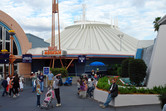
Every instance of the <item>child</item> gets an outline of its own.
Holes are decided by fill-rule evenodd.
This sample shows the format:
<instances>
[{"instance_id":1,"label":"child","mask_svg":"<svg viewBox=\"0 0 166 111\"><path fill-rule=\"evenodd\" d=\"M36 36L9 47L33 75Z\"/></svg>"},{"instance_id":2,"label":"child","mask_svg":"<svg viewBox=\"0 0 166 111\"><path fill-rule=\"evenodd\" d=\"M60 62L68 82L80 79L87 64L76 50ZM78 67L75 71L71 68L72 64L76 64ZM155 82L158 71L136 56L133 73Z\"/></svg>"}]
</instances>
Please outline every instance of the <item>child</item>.
<instances>
[{"instance_id":1,"label":"child","mask_svg":"<svg viewBox=\"0 0 166 111\"><path fill-rule=\"evenodd\" d=\"M96 73L94 76L94 78L97 80L98 77Z\"/></svg>"},{"instance_id":2,"label":"child","mask_svg":"<svg viewBox=\"0 0 166 111\"><path fill-rule=\"evenodd\" d=\"M40 96L41 94L40 85L38 84L36 89L37 93L37 106L40 107Z\"/></svg>"}]
</instances>

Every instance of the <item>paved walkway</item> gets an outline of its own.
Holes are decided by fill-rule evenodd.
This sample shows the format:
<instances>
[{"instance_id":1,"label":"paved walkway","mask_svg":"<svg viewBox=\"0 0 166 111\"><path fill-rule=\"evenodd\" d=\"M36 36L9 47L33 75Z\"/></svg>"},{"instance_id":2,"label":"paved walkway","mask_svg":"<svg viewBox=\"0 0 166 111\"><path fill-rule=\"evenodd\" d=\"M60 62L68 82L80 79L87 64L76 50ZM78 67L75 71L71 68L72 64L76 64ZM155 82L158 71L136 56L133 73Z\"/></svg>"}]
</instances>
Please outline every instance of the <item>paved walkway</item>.
<instances>
[{"instance_id":1,"label":"paved walkway","mask_svg":"<svg viewBox=\"0 0 166 111\"><path fill-rule=\"evenodd\" d=\"M82 99L78 98L77 93L76 95L77 89L75 85L71 86L62 86L61 89L61 96L62 106L57 108L57 106L49 110L52 111L161 111L160 106L161 105L157 105L139 106L125 107L121 107L117 108L109 107L105 109L101 109L99 106L99 103L91 99ZM19 97L14 99L15 98L4 97L0 97L0 111L41 111L41 110L40 108L36 107L36 93L32 93L31 90L32 89L25 89L24 92L21 92ZM41 98L41 102L42 101L46 92L47 91L45 91ZM55 99L53 102L54 105L54 107L56 103ZM46 110L42 109L44 111Z\"/></svg>"}]
</instances>

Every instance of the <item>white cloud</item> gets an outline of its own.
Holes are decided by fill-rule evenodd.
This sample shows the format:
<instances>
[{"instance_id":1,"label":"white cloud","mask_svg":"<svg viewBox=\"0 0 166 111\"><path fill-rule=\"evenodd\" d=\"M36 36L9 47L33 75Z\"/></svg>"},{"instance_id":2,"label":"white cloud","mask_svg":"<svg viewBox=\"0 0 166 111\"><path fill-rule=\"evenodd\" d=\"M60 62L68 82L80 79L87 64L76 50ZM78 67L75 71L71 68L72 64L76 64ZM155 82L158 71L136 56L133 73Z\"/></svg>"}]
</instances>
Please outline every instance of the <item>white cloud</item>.
<instances>
[{"instance_id":1,"label":"white cloud","mask_svg":"<svg viewBox=\"0 0 166 111\"><path fill-rule=\"evenodd\" d=\"M160 0L160 2L157 0L102 0L84 0L84 4L85 2L87 7L86 12L86 16L88 20L92 20L105 22L110 24L111 20L111 16L112 18L116 18L118 17L120 29L125 33L139 39L151 39L155 38L156 34L153 30L153 21L155 17L162 16L166 13L166 9L165 4L166 4L166 0ZM1 5L0 10L4 11L5 12L15 19L21 26L26 33L31 33L36 35L37 36L44 38L45 40L51 37L51 20L52 0L0 0ZM60 11L60 21L62 25L61 30L63 26L67 26L73 24L75 16L79 17L82 13L82 4L83 0L80 3L80 0L60 0L60 5L59 3ZM57 21L57 16L56 19Z\"/></svg>"}]
</instances>

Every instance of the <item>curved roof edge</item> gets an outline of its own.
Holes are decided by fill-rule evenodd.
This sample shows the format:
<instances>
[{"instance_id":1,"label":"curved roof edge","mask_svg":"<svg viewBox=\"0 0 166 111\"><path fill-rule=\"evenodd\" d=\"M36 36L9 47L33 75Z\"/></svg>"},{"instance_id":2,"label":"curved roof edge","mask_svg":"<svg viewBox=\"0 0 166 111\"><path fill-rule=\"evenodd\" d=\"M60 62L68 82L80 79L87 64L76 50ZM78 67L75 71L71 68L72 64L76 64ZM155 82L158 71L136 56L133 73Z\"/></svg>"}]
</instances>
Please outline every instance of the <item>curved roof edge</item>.
<instances>
[{"instance_id":1,"label":"curved roof edge","mask_svg":"<svg viewBox=\"0 0 166 111\"><path fill-rule=\"evenodd\" d=\"M1 20L3 24L4 23L8 28L7 30L14 30L16 34L14 35L16 36L21 47L22 54L25 54L32 46L32 45L28 40L28 38L27 38L25 33L19 24L10 16L1 10L0 11L0 22Z\"/></svg>"}]
</instances>

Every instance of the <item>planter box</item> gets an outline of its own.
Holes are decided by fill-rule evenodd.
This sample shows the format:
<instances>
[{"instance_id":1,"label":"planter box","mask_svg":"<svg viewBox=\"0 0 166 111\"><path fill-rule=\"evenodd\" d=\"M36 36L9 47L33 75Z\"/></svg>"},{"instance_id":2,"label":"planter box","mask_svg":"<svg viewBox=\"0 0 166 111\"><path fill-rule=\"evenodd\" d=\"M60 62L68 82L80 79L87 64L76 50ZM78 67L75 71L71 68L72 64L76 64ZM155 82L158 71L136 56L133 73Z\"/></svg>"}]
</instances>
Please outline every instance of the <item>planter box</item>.
<instances>
[{"instance_id":1,"label":"planter box","mask_svg":"<svg viewBox=\"0 0 166 111\"><path fill-rule=\"evenodd\" d=\"M149 105L156 104L160 104L160 102L158 98L158 95L150 95L144 94L146 95L140 94L120 94L114 99L116 100L111 101L109 105L116 107L125 106L141 105ZM94 99L98 101L103 103L105 102L108 95L108 92L96 89L94 91Z\"/></svg>"}]
</instances>

